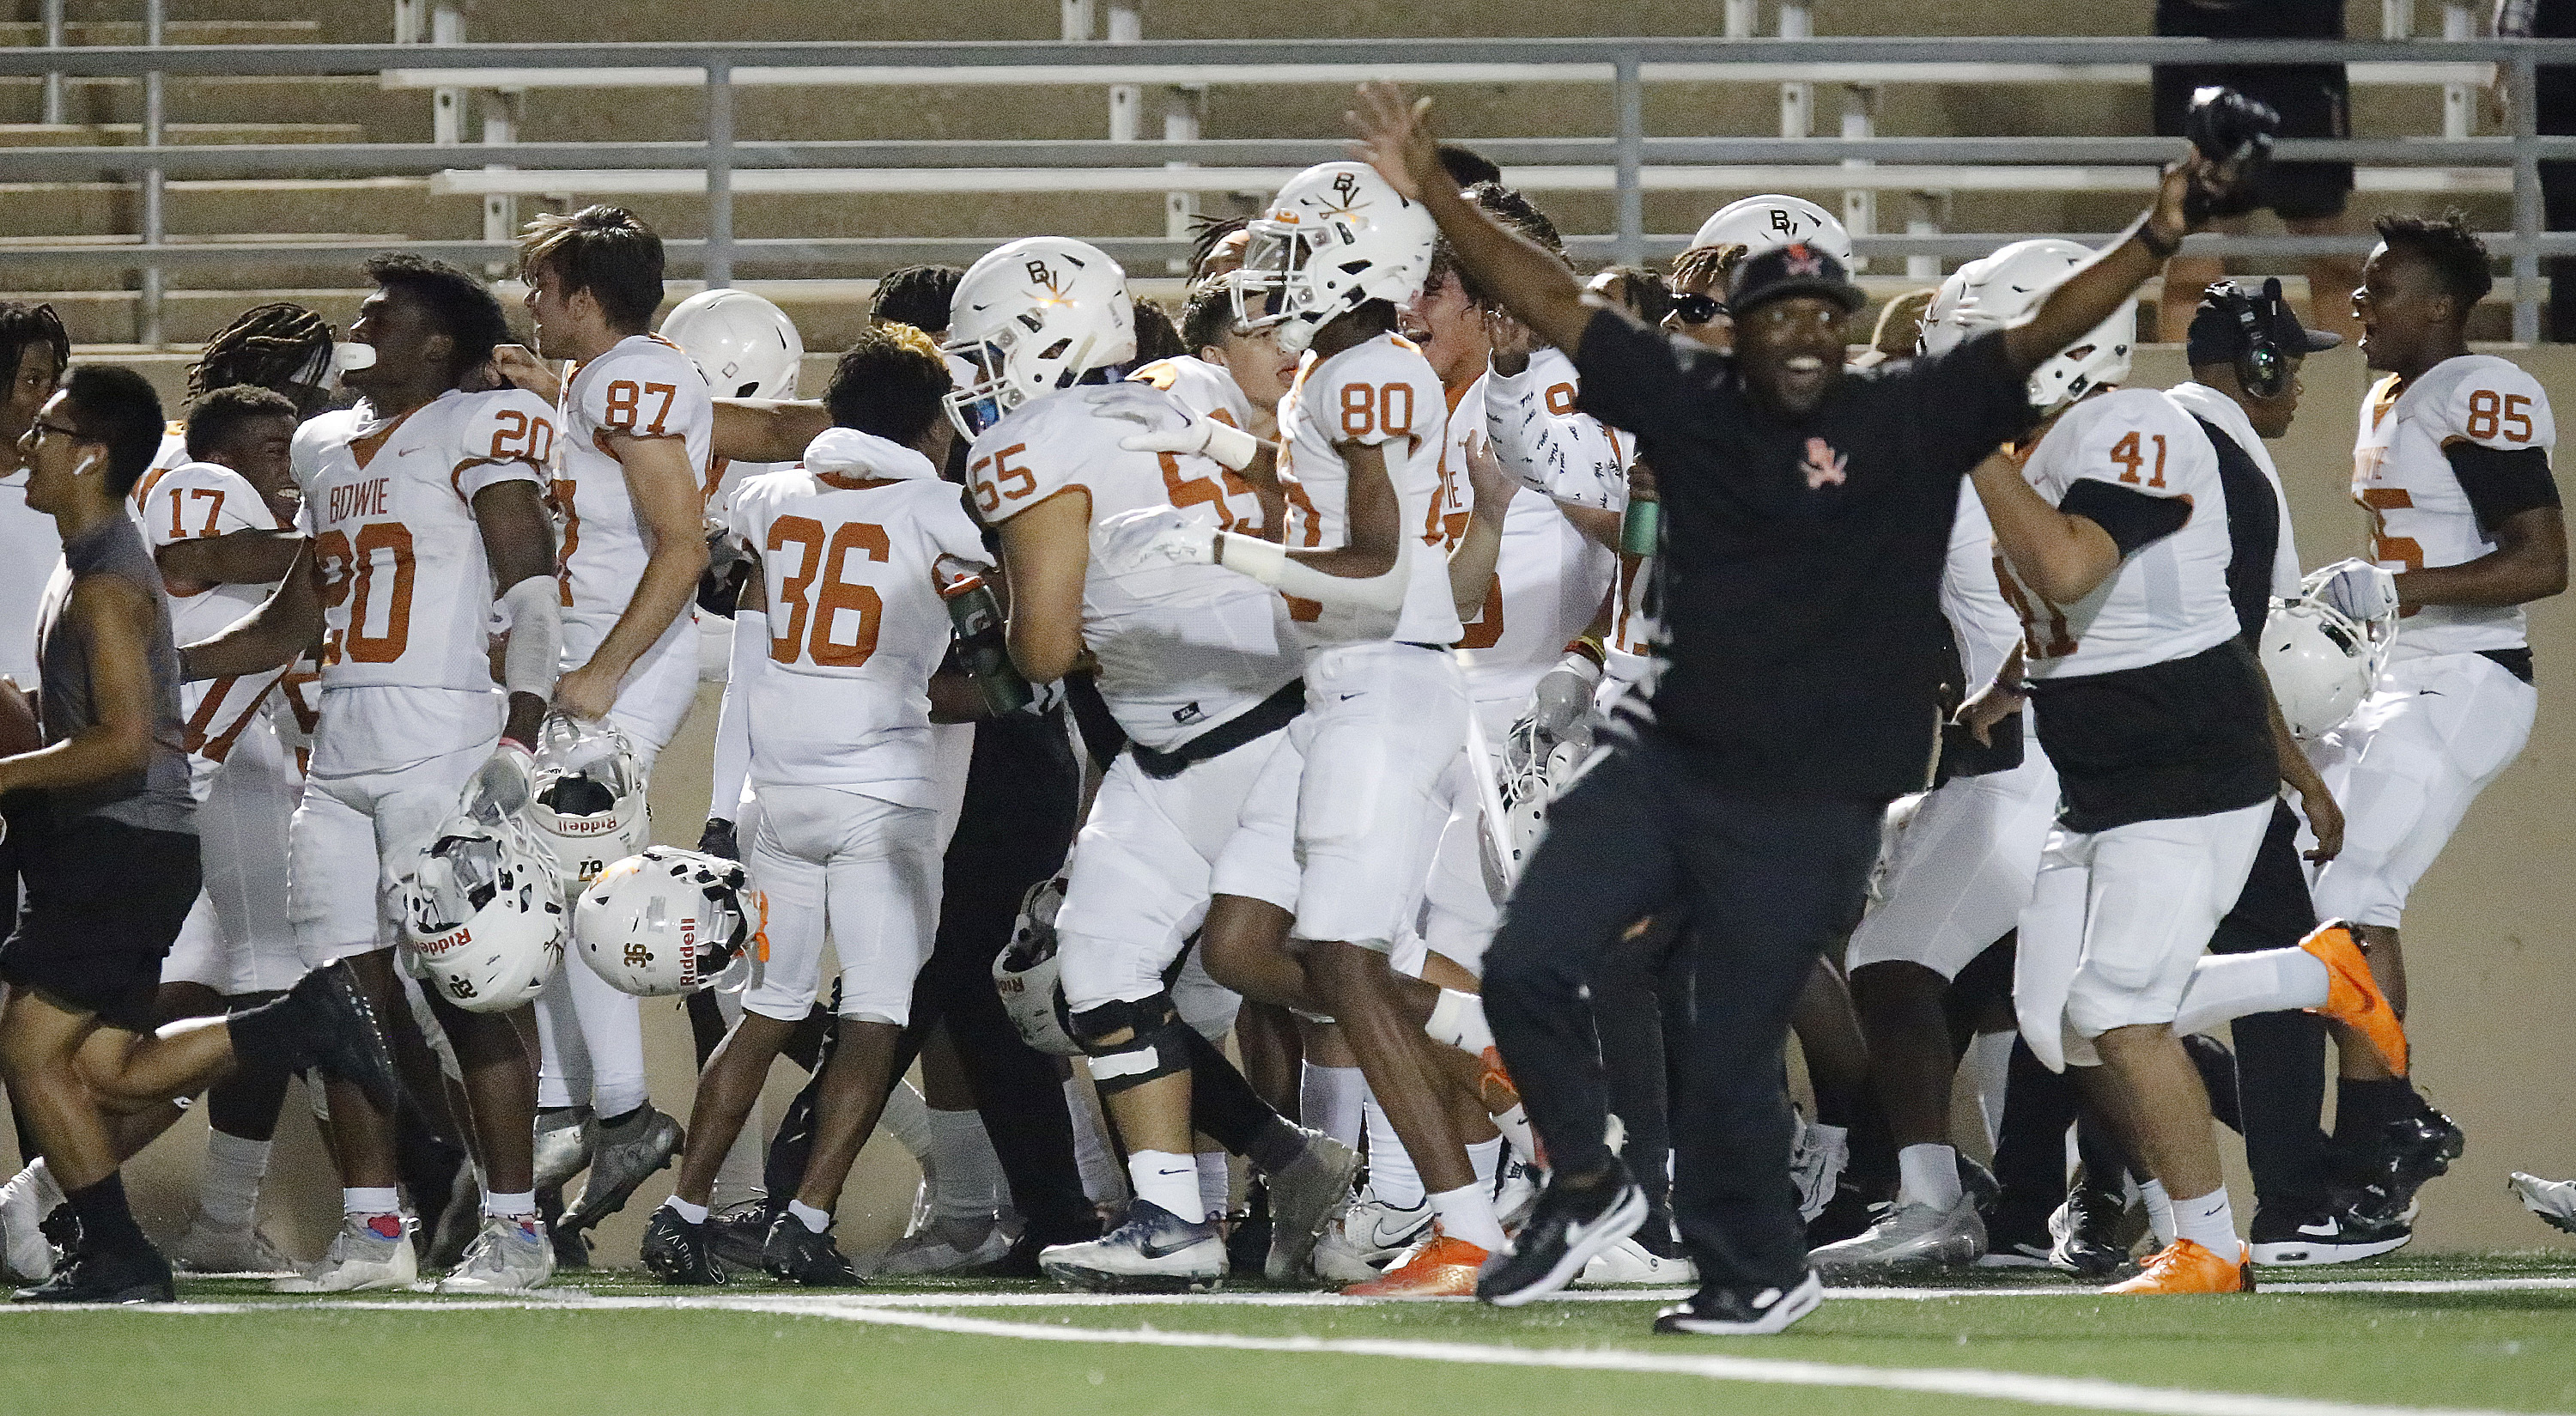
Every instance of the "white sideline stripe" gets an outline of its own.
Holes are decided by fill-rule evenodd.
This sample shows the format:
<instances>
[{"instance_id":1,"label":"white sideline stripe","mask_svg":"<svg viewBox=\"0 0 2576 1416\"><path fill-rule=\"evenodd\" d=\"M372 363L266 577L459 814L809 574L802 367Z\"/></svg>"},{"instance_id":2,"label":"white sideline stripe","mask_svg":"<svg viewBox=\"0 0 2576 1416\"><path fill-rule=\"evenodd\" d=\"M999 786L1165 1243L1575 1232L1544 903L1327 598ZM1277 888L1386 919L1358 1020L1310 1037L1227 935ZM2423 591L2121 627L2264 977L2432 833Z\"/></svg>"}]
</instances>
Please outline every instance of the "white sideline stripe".
<instances>
[{"instance_id":1,"label":"white sideline stripe","mask_svg":"<svg viewBox=\"0 0 2576 1416\"><path fill-rule=\"evenodd\" d=\"M2153 1416L2505 1416L2473 1409L2369 1405L2261 1395L2152 1388L2102 1380L1965 1368L1891 1368L1706 1354L1676 1357L1617 1349L1559 1349L1393 1339L1268 1338L1233 1334L1166 1331L1147 1327L1124 1330L1087 1329L910 1311L863 1301L744 1298L681 1299L687 1306L787 1316L807 1316L952 1334L1062 1343L1377 1357L1471 1365L1691 1376L1717 1381L1932 1394L2076 1409L2147 1413ZM670 1299L600 1299L599 1307L668 1306Z\"/></svg>"}]
</instances>

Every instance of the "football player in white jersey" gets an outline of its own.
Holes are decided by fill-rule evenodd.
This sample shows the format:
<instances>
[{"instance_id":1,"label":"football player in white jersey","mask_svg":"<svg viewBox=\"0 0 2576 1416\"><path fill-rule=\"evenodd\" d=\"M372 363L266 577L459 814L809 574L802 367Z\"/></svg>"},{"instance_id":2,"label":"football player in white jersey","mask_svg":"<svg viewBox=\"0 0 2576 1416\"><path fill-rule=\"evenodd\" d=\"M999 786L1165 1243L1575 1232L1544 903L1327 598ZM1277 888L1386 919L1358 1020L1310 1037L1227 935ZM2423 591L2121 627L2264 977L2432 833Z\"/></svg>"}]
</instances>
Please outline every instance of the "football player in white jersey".
<instances>
[{"instance_id":1,"label":"football player in white jersey","mask_svg":"<svg viewBox=\"0 0 2576 1416\"><path fill-rule=\"evenodd\" d=\"M2213 1142L2207 1096L2177 1036L2178 1020L2198 1012L2188 994L2211 933L2240 893L2271 814L2281 766L2264 689L2227 591L2232 547L2216 451L2189 413L2161 392L2112 386L2127 373L2134 306L2124 303L2108 320L2030 375L2032 404L2049 415L2036 442L1990 458L1971 474L2008 574L2001 586L2024 623L2023 652L2041 739L2060 776L2062 806L2020 923L2014 1000L2029 1046L2052 1069L2072 1064L2152 1180L2150 1214L2169 1204L2171 1230L2139 1276L2108 1291L2129 1294L2233 1292L2251 1287L2251 1260L2238 1237ZM2311 1005L2368 1031L2402 1069L2404 1045L2350 928L2329 924L2295 948L2216 961L2232 994L2253 959L2273 993L2240 1011ZM2093 255L2073 242L2038 240L2007 246L1979 266L1965 294L1982 318L2011 321Z\"/></svg>"},{"instance_id":2,"label":"football player in white jersey","mask_svg":"<svg viewBox=\"0 0 2576 1416\"><path fill-rule=\"evenodd\" d=\"M1449 647L1461 636L1436 514L1446 417L1437 373L1394 327L1426 275L1435 232L1426 212L1360 163L1330 163L1310 169L1284 186L1254 231L1236 287L1245 326L1279 329L1282 347L1304 354L1295 384L1281 406L1280 477L1288 505L1285 546L1203 528L1171 511L1127 513L1096 550L1113 574L1173 563L1216 563L1284 591L1303 634L1308 709L1289 734L1303 758L1294 838L1301 871L1290 953L1267 948L1271 926L1208 929L1210 971L1250 997L1335 1017L1422 1175L1440 1222L1415 1272L1455 1292L1505 1239L1424 1051L1418 1011L1409 1016L1389 960L1419 902L1435 828L1446 812L1440 782L1465 738L1464 681ZM1435 1018L1477 1012L1471 995L1442 993ZM1203 419L1170 450L1206 448L1216 424ZM1298 766L1280 757L1269 770L1284 775Z\"/></svg>"},{"instance_id":3,"label":"football player in white jersey","mask_svg":"<svg viewBox=\"0 0 2576 1416\"><path fill-rule=\"evenodd\" d=\"M837 425L816 439L799 468L751 477L736 491L731 531L760 567L744 588L742 609L765 612L770 666L749 683L750 776L761 810L745 854L763 925L741 1018L701 1075L689 1125L695 1137L671 1200L654 1215L643 1247L647 1265L672 1283L723 1283L708 1223L713 1180L779 1052L817 999L826 930L842 966L837 1047L821 1073L814 1147L798 1192L770 1224L761 1259L770 1275L820 1287L859 1281L830 1234L831 1211L890 1088L917 975L930 952L941 892L929 686L951 642L943 561L981 568L983 541L953 487L939 478L953 436L942 407L950 376L926 339L874 328L843 357L825 401Z\"/></svg>"},{"instance_id":4,"label":"football player in white jersey","mask_svg":"<svg viewBox=\"0 0 2576 1416\"><path fill-rule=\"evenodd\" d=\"M2480 792L2520 755L2532 729L2537 700L2523 605L2563 592L2567 582L2566 533L2550 463L2555 421L2543 385L2512 362L2466 349L2466 322L2491 285L2487 251L2460 221L2387 216L2354 298L2368 368L2385 373L2360 407L2351 493L2372 519L2371 559L2393 575L2399 631L2376 689L2318 751L2319 765L2347 817L2343 849L2315 878L2317 909L2359 923L2393 1003L2402 1011L2408 994L2398 928L2405 902ZM2387 611L2380 578L2354 571L2323 586L2323 599L2365 621ZM2370 1120L2402 1123L2404 1111Z\"/></svg>"},{"instance_id":5,"label":"football player in white jersey","mask_svg":"<svg viewBox=\"0 0 2576 1416\"><path fill-rule=\"evenodd\" d=\"M287 399L299 421L326 410L342 397L330 323L308 308L292 302L272 302L250 308L210 339L187 372L186 393L191 404L218 389L246 385L267 389ZM183 420L171 421L150 470L159 471L190 461Z\"/></svg>"},{"instance_id":6,"label":"football player in white jersey","mask_svg":"<svg viewBox=\"0 0 2576 1416\"><path fill-rule=\"evenodd\" d=\"M1073 855L1055 925L1067 1034L1091 1057L1091 1072L1127 1151L1135 1202L1109 1236L1042 1250L1040 1269L1070 1286L1111 1291L1208 1287L1228 1274L1229 1258L1204 1194L1191 1134L1206 1101L1191 1083L1229 1065L1198 1040L1169 987L1176 965L1216 892L1293 907L1296 870L1247 825L1258 810L1252 796L1300 709L1299 650L1282 600L1264 586L1205 564L1167 565L1121 575L1093 553L1097 527L1129 512L1177 510L1205 532L1263 529L1261 500L1245 477L1210 455L1123 447L1139 434L1180 434L1202 416L1157 384L1190 381L1244 456L1250 412L1224 371L1187 357L1151 364L1137 380L1114 377L1136 350L1124 271L1094 247L1060 237L1010 242L976 262L957 287L948 352L975 372L950 402L961 427L976 430L967 472L979 512L1000 529L1011 585L1010 649L1022 672L1035 681L1058 680L1087 658L1098 665L1097 690L1130 745L1108 767ZM1347 1147L1272 1121L1247 1153L1272 1187L1274 1276L1294 1272L1358 1166ZM1294 796L1294 780L1272 782L1277 805Z\"/></svg>"},{"instance_id":7,"label":"football player in white jersey","mask_svg":"<svg viewBox=\"0 0 2576 1416\"><path fill-rule=\"evenodd\" d=\"M163 967L162 1009L170 1018L222 1013L228 1000L255 1000L290 987L303 971L286 909L288 829L303 786L302 766L275 729L277 671L184 686L182 704L194 791L200 803L204 890ZM295 403L265 388L241 384L199 394L183 425L187 461L145 473L129 500L170 592L174 640L183 643L212 635L262 603L302 549L290 452L299 415ZM266 1271L285 1266L253 1233L252 1217L286 1078L244 1073L209 1091L210 1155L200 1178L199 1215L171 1252L175 1266L203 1272Z\"/></svg>"},{"instance_id":8,"label":"football player in white jersey","mask_svg":"<svg viewBox=\"0 0 2576 1416\"><path fill-rule=\"evenodd\" d=\"M554 390L561 436L549 495L557 520L564 659L555 707L579 720L603 720L622 734L645 775L690 708L698 681L697 648L689 608L709 558L703 533L712 415L709 387L684 352L647 331L663 295L663 252L660 237L622 208L595 206L530 222L517 245L540 357L571 361L571 372ZM590 1116L580 1119L591 1176L583 1193L566 1212L565 1228L583 1228L619 1208L636 1185L669 1162L682 1140L678 1122L651 1105L646 1089L639 1003L583 968L565 968L539 1003L544 1058L540 1103L560 1126L587 1100ZM565 890L574 898L589 882L578 861L562 861Z\"/></svg>"},{"instance_id":9,"label":"football player in white jersey","mask_svg":"<svg viewBox=\"0 0 2576 1416\"><path fill-rule=\"evenodd\" d=\"M346 377L366 402L303 424L293 445L304 529L312 539L273 597L236 627L187 650L192 678L253 673L283 665L318 638L323 645L321 716L305 792L291 825L289 910L300 955L309 966L346 957L382 1013L404 1005L394 959L400 879L465 801L504 813L524 804L532 742L553 690L560 650L552 535L540 490L556 436L551 407L519 389L464 393L461 383L487 377L493 349L508 333L499 303L473 276L436 262L390 254L365 265L375 284L349 334L373 359ZM536 1211L530 1167L536 1074L510 1013L464 1012L436 995L427 1002L456 1054L484 1173L484 1222L463 1263L441 1283L452 1291L522 1290L551 1276L552 1250ZM293 1292L405 1286L414 1278L414 1254L398 1204L391 1114L348 1086L329 1088L332 1151L343 1182L344 1225L320 1264L286 1285ZM489 624L496 599L511 617L496 693Z\"/></svg>"}]
</instances>

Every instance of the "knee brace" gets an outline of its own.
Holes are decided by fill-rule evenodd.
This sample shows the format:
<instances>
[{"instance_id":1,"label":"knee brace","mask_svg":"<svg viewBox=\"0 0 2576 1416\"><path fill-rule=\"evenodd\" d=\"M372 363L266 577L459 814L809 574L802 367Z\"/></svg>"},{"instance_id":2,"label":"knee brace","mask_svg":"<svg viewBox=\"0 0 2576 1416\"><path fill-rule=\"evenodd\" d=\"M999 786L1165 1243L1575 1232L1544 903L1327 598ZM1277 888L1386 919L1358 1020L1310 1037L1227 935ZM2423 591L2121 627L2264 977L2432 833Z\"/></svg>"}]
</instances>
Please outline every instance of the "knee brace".
<instances>
[{"instance_id":1,"label":"knee brace","mask_svg":"<svg viewBox=\"0 0 2576 1416\"><path fill-rule=\"evenodd\" d=\"M1107 1096L1165 1077L1190 1070L1189 1033L1168 992L1159 991L1141 1000L1108 1002L1067 1016L1065 1020L1072 1039L1090 1059L1090 1069L1095 1088Z\"/></svg>"}]
</instances>

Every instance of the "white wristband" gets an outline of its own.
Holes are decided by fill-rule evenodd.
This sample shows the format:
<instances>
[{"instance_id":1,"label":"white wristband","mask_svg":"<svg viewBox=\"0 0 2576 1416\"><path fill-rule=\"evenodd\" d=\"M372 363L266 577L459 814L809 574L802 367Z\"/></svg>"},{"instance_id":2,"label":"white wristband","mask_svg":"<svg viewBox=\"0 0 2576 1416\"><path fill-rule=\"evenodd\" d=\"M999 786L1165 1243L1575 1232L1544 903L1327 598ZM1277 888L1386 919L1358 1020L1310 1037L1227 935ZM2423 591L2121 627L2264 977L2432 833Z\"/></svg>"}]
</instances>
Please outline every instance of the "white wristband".
<instances>
[{"instance_id":1,"label":"white wristband","mask_svg":"<svg viewBox=\"0 0 2576 1416\"><path fill-rule=\"evenodd\" d=\"M1228 423L1210 419L1206 421L1207 435L1207 455L1230 469L1239 471L1249 465L1257 455L1261 443L1251 434Z\"/></svg>"},{"instance_id":2,"label":"white wristband","mask_svg":"<svg viewBox=\"0 0 2576 1416\"><path fill-rule=\"evenodd\" d=\"M551 700L560 668L561 642L559 587L551 576L530 576L505 590L500 600L510 613L511 625L503 655L503 683L506 690Z\"/></svg>"},{"instance_id":3,"label":"white wristband","mask_svg":"<svg viewBox=\"0 0 2576 1416\"><path fill-rule=\"evenodd\" d=\"M1287 563L1287 549L1281 544L1233 533L1220 532L1218 536L1219 562L1223 567L1270 586L1278 586Z\"/></svg>"}]
</instances>

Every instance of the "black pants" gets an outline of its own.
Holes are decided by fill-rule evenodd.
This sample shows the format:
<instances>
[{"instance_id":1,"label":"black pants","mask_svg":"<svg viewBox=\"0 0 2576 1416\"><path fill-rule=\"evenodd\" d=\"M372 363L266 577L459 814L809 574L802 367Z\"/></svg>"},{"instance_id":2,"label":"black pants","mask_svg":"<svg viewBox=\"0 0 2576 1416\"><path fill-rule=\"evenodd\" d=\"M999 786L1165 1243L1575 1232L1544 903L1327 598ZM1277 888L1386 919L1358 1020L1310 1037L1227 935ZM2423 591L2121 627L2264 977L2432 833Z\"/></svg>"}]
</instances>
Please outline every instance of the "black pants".
<instances>
[{"instance_id":1,"label":"black pants","mask_svg":"<svg viewBox=\"0 0 2576 1416\"><path fill-rule=\"evenodd\" d=\"M2320 1120L2325 1090L2326 1029L2322 1019L2301 1010L2238 1017L2231 1025L2239 1072L2237 1094L2247 1153L2259 1205L2295 1214L2324 1200L2328 1179ZM2294 947L2318 922L2296 846L2299 819L2287 805L2278 803L2240 898L2217 928L2209 950L2216 955Z\"/></svg>"},{"instance_id":2,"label":"black pants","mask_svg":"<svg viewBox=\"0 0 2576 1416\"><path fill-rule=\"evenodd\" d=\"M958 828L944 857L942 905L933 951L917 979L894 1075L908 1069L932 1026L945 1022L1028 1233L1035 1243L1076 1242L1098 1235L1097 1218L1083 1191L1074 1156L1071 1122L1056 1061L1028 1047L1003 1009L989 970L1007 941L1025 890L1059 870L1073 838L1081 777L1059 718L980 723ZM791 1194L804 1171L804 1146L774 1145L767 1183L774 1198ZM781 1127L782 1138L810 1111L816 1083L810 1081Z\"/></svg>"},{"instance_id":3,"label":"black pants","mask_svg":"<svg viewBox=\"0 0 2576 1416\"><path fill-rule=\"evenodd\" d=\"M1671 1109L1676 1172L1673 1207L1685 1243L1707 1285L1789 1284L1806 1272L1804 1233L1787 1167L1793 1122L1783 1080L1789 1015L1819 956L1859 920L1885 802L1877 799L1753 796L1732 788L1694 751L1652 731L1615 750L1551 809L1550 829L1516 888L1486 962L1484 994L1498 1044L1556 1168L1583 1171L1606 1165L1606 1093L1586 987L1598 962L1638 918L1679 908L1692 920L1673 969L1693 1003L1684 1033L1668 1039L1675 1089Z\"/></svg>"},{"instance_id":4,"label":"black pants","mask_svg":"<svg viewBox=\"0 0 2576 1416\"><path fill-rule=\"evenodd\" d=\"M1668 1070L1663 975L1680 931L1669 918L1660 918L1637 938L1620 940L1600 957L1589 986L1605 1079L1605 1101L1624 1126L1625 1142L1622 1153L1638 1183L1658 1210L1669 1209L1671 1139L1669 1113L1671 1085Z\"/></svg>"}]
</instances>

